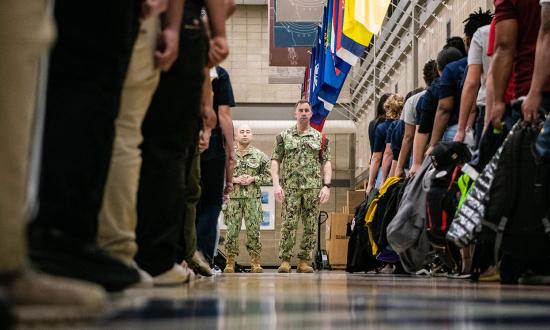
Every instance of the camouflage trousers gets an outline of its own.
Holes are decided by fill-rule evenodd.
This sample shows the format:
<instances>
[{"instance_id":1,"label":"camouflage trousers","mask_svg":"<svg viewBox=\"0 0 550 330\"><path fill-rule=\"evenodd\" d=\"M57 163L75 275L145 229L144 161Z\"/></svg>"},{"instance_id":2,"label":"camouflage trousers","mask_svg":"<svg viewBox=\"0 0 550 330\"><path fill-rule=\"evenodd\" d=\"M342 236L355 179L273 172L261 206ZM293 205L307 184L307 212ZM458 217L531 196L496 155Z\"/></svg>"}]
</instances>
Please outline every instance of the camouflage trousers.
<instances>
[{"instance_id":1,"label":"camouflage trousers","mask_svg":"<svg viewBox=\"0 0 550 330\"><path fill-rule=\"evenodd\" d=\"M319 213L319 189L285 189L285 197L282 207L282 222L281 237L279 245L279 259L287 260L292 257L294 247L296 240L296 235L299 222L302 221L304 228L303 235L300 246L300 250L298 257L303 260L310 260L312 252L315 247L316 241L316 232Z\"/></svg>"},{"instance_id":2,"label":"camouflage trousers","mask_svg":"<svg viewBox=\"0 0 550 330\"><path fill-rule=\"evenodd\" d=\"M227 256L237 256L239 253L239 235L243 218L245 222L247 239L246 246L247 250L251 256L255 256L259 257L261 253L260 232L260 227L263 217L260 198L238 198L234 199L230 199L224 212L224 222L227 226L226 247Z\"/></svg>"}]
</instances>

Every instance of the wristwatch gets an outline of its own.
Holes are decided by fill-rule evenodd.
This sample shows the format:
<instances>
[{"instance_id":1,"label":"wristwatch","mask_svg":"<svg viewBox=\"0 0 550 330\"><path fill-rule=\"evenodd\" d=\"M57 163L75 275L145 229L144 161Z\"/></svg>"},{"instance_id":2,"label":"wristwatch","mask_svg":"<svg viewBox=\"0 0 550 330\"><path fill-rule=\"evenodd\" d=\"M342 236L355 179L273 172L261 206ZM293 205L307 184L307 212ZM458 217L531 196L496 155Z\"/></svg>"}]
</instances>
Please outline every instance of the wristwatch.
<instances>
[{"instance_id":1,"label":"wristwatch","mask_svg":"<svg viewBox=\"0 0 550 330\"><path fill-rule=\"evenodd\" d=\"M323 186L329 188L330 190L331 186L331 183L324 183Z\"/></svg>"}]
</instances>

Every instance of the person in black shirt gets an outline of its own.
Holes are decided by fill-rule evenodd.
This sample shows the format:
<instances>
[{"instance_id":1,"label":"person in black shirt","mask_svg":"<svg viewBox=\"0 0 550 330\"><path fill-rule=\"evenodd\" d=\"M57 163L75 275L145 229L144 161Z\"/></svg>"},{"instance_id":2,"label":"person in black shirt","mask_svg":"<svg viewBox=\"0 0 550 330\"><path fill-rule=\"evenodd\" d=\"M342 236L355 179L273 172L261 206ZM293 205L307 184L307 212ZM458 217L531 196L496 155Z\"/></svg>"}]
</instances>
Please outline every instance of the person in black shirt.
<instances>
[{"instance_id":1,"label":"person in black shirt","mask_svg":"<svg viewBox=\"0 0 550 330\"><path fill-rule=\"evenodd\" d=\"M211 134L209 148L201 156L201 186L202 194L197 209L197 216L196 220L198 249L211 261L215 255L216 245L218 235L217 221L220 214L224 196L224 188L229 185L224 185L224 179L232 181L233 175L229 172L231 166L226 157L233 152L233 126L231 117L230 108L235 106L235 101L229 75L225 69L218 66L216 70L217 76L212 82L213 98L214 109L218 119L218 124Z\"/></svg>"}]
</instances>

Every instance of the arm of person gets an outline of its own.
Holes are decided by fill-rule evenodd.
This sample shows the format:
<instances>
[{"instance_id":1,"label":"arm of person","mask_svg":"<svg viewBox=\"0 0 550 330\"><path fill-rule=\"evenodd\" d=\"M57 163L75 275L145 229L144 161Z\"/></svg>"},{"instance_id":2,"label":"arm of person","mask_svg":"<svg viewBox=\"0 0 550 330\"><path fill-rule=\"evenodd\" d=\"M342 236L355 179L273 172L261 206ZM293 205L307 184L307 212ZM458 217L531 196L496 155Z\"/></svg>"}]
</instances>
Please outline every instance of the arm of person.
<instances>
[{"instance_id":1,"label":"arm of person","mask_svg":"<svg viewBox=\"0 0 550 330\"><path fill-rule=\"evenodd\" d=\"M225 1L226 7L226 19L227 19L232 16L236 9L236 5L235 0L227 0Z\"/></svg>"},{"instance_id":2,"label":"arm of person","mask_svg":"<svg viewBox=\"0 0 550 330\"><path fill-rule=\"evenodd\" d=\"M421 166L423 162L426 146L428 142L429 138L429 133L421 133L417 131L414 138L413 147L413 164L410 171L410 176L414 176L416 172Z\"/></svg>"},{"instance_id":3,"label":"arm of person","mask_svg":"<svg viewBox=\"0 0 550 330\"><path fill-rule=\"evenodd\" d=\"M496 23L495 53L491 64L492 70L491 69L494 102L491 110L492 116L491 120L495 128L501 128L506 106L504 99L505 92L512 73L516 51L516 47L518 36L518 21L514 19L506 19Z\"/></svg>"},{"instance_id":4,"label":"arm of person","mask_svg":"<svg viewBox=\"0 0 550 330\"><path fill-rule=\"evenodd\" d=\"M217 122L217 118L213 108L212 95L212 86L208 78L209 74L209 69L205 67L205 78L203 84L202 90L201 111L203 126L199 139L199 152L201 153L208 149L212 129L215 128Z\"/></svg>"},{"instance_id":5,"label":"arm of person","mask_svg":"<svg viewBox=\"0 0 550 330\"><path fill-rule=\"evenodd\" d=\"M205 0L206 10L207 10L209 26L211 35L209 54L209 65L214 66L222 62L229 54L229 50L226 35L225 23L227 16L227 5L220 5L220 0Z\"/></svg>"},{"instance_id":6,"label":"arm of person","mask_svg":"<svg viewBox=\"0 0 550 330\"><path fill-rule=\"evenodd\" d=\"M438 105L434 122L434 125L430 141L430 147L432 147L440 141L446 129L453 110L454 102L454 96L451 96L440 99Z\"/></svg>"},{"instance_id":7,"label":"arm of person","mask_svg":"<svg viewBox=\"0 0 550 330\"><path fill-rule=\"evenodd\" d=\"M492 111L494 103L494 88L492 72L493 62L491 62L487 75L486 86L486 103L484 123L482 135L483 136L492 119Z\"/></svg>"},{"instance_id":8,"label":"arm of person","mask_svg":"<svg viewBox=\"0 0 550 330\"><path fill-rule=\"evenodd\" d=\"M368 195L373 188L374 188L376 181L377 174L381 164L382 160L382 152L374 152L372 155L370 163L369 174L369 179L367 188L366 192Z\"/></svg>"},{"instance_id":9,"label":"arm of person","mask_svg":"<svg viewBox=\"0 0 550 330\"><path fill-rule=\"evenodd\" d=\"M326 161L325 161L322 167L323 175L323 183L331 183L332 174L332 170L331 161L330 160ZM319 200L321 204L325 204L329 200L330 194L330 190L327 186L323 186L319 194Z\"/></svg>"},{"instance_id":10,"label":"arm of person","mask_svg":"<svg viewBox=\"0 0 550 330\"><path fill-rule=\"evenodd\" d=\"M404 176L404 171L405 165L408 161L412 146L415 133L415 125L405 123L405 129L401 148L396 166L395 172L395 176L401 177Z\"/></svg>"},{"instance_id":11,"label":"arm of person","mask_svg":"<svg viewBox=\"0 0 550 330\"><path fill-rule=\"evenodd\" d=\"M281 135L277 135L272 154L271 161L271 173L272 181L274 189L274 194L277 201L283 202L284 198L284 192L280 184L279 172L280 170L280 163L282 162L284 155L284 140Z\"/></svg>"},{"instance_id":12,"label":"arm of person","mask_svg":"<svg viewBox=\"0 0 550 330\"><path fill-rule=\"evenodd\" d=\"M538 118L538 113L542 99L542 89L550 76L550 3L543 3L542 5L541 18L541 24L538 37L535 59L535 65L530 90L522 105L522 111L525 119L529 121L536 121Z\"/></svg>"},{"instance_id":13,"label":"arm of person","mask_svg":"<svg viewBox=\"0 0 550 330\"><path fill-rule=\"evenodd\" d=\"M461 96L459 119L457 132L454 138L454 141L463 142L471 113L472 108L475 107L475 104L481 83L482 64L473 64L468 66L467 75L464 84Z\"/></svg>"},{"instance_id":14,"label":"arm of person","mask_svg":"<svg viewBox=\"0 0 550 330\"><path fill-rule=\"evenodd\" d=\"M275 197L277 201L282 202L283 202L284 198L284 192L280 184L279 177L280 162L278 160L272 159L271 164L271 174L274 190Z\"/></svg>"},{"instance_id":15,"label":"arm of person","mask_svg":"<svg viewBox=\"0 0 550 330\"><path fill-rule=\"evenodd\" d=\"M387 178L390 171L391 166L393 157L393 154L391 150L391 143L386 143L386 146L383 153L382 162L382 176L381 181L384 182Z\"/></svg>"},{"instance_id":16,"label":"arm of person","mask_svg":"<svg viewBox=\"0 0 550 330\"><path fill-rule=\"evenodd\" d=\"M151 16L155 16L165 12L167 9L169 4L169 0L143 0L142 2L141 9L142 9L141 13L141 17L145 19L151 17Z\"/></svg>"},{"instance_id":17,"label":"arm of person","mask_svg":"<svg viewBox=\"0 0 550 330\"><path fill-rule=\"evenodd\" d=\"M184 5L185 0L170 0L167 9L161 18L161 22L162 30L160 36L160 42L157 43L157 49L154 54L155 62L158 68L163 71L168 71L171 67L177 58L179 50L179 37Z\"/></svg>"},{"instance_id":18,"label":"arm of person","mask_svg":"<svg viewBox=\"0 0 550 330\"><path fill-rule=\"evenodd\" d=\"M231 114L231 108L227 105L218 105L218 116L220 127L221 127L225 143L226 161L226 178L233 178L233 175L235 163L235 152L233 147L234 145L234 131L232 119Z\"/></svg>"},{"instance_id":19,"label":"arm of person","mask_svg":"<svg viewBox=\"0 0 550 330\"><path fill-rule=\"evenodd\" d=\"M271 185L272 181L271 183L270 163L266 155L262 155L261 163L257 175L253 176L253 182L254 182L259 186L264 186Z\"/></svg>"}]
</instances>

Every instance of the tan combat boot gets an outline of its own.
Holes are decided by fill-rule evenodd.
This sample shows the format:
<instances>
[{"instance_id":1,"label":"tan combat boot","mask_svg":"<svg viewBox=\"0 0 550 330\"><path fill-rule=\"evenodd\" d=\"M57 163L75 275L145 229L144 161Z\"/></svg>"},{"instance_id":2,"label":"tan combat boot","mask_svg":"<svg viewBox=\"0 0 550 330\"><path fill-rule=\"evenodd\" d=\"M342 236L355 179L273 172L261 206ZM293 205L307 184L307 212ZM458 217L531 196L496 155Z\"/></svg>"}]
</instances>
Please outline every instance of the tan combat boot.
<instances>
[{"instance_id":1,"label":"tan combat boot","mask_svg":"<svg viewBox=\"0 0 550 330\"><path fill-rule=\"evenodd\" d=\"M309 265L311 264L310 261L301 259L299 262L297 269L297 272L300 273L313 273L314 271L312 267Z\"/></svg>"},{"instance_id":2,"label":"tan combat boot","mask_svg":"<svg viewBox=\"0 0 550 330\"><path fill-rule=\"evenodd\" d=\"M235 256L228 256L227 258L226 265L224 271L224 273L234 273L235 271Z\"/></svg>"},{"instance_id":3,"label":"tan combat boot","mask_svg":"<svg viewBox=\"0 0 550 330\"><path fill-rule=\"evenodd\" d=\"M263 273L263 269L261 266L260 261L260 257L258 256L251 256L251 272L254 273Z\"/></svg>"},{"instance_id":4,"label":"tan combat boot","mask_svg":"<svg viewBox=\"0 0 550 330\"><path fill-rule=\"evenodd\" d=\"M278 269L278 273L290 273L291 269L291 267L289 261L290 260L283 260L279 268Z\"/></svg>"}]
</instances>

